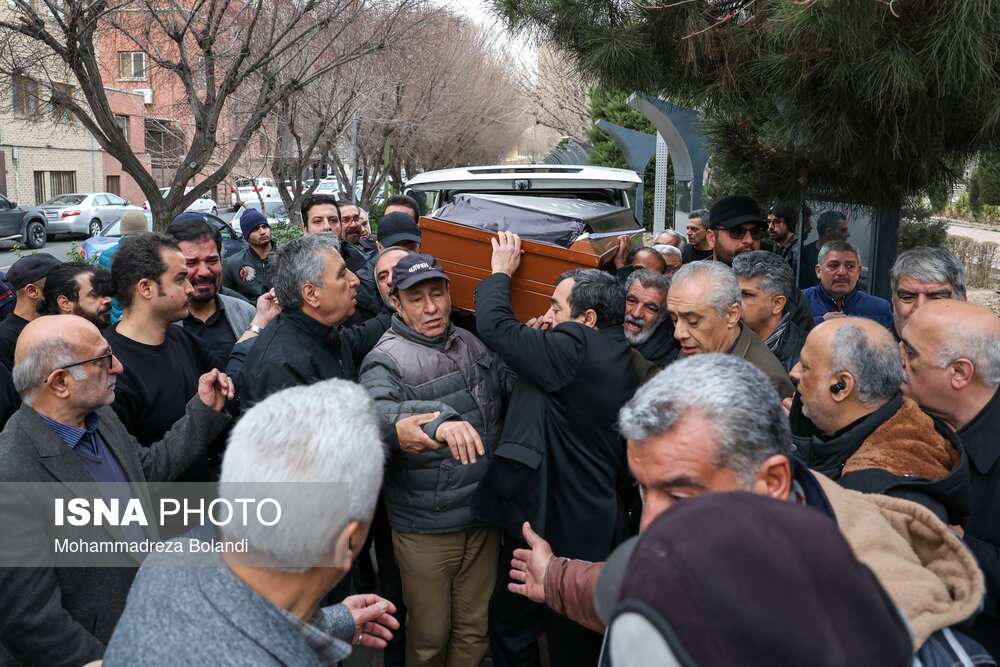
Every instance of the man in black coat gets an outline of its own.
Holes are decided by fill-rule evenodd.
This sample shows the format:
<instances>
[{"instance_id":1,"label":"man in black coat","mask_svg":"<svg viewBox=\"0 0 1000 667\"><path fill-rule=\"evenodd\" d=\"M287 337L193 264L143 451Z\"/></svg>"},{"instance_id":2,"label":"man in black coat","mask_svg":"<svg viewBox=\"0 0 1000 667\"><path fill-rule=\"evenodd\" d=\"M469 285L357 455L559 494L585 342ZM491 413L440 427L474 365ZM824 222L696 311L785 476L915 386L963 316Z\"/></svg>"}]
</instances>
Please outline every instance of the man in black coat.
<instances>
[{"instance_id":1,"label":"man in black coat","mask_svg":"<svg viewBox=\"0 0 1000 667\"><path fill-rule=\"evenodd\" d=\"M357 382L357 370L364 358L388 327L389 319L385 314L356 327L340 328L354 312L358 279L347 267L340 252L341 242L330 232L307 235L290 241L276 251L274 263L274 288L282 310L257 339L247 357L240 375L241 405L246 408L281 389L339 377Z\"/></svg>"},{"instance_id":2,"label":"man in black coat","mask_svg":"<svg viewBox=\"0 0 1000 667\"><path fill-rule=\"evenodd\" d=\"M18 340L13 379L24 402L0 435L0 483L62 484L76 497L90 497L96 481L108 494L130 482L147 518L154 515L144 482L175 480L204 450L207 443L225 428L230 416L221 410L233 391L227 376L214 370L200 377L196 394L188 403L185 415L156 443L144 448L128 432L109 405L113 401L115 380L123 368L95 325L73 314L42 317L28 324ZM0 643L22 665L80 665L100 658L125 605L126 597L140 562L136 555L112 552L106 556L106 567L2 567L0 571ZM11 492L0 494L0 514L5 520L3 554L52 554L55 530L44 518L48 512ZM130 539L117 527L105 526L112 539ZM155 528L146 528L144 538L155 539Z\"/></svg>"},{"instance_id":3,"label":"man in black coat","mask_svg":"<svg viewBox=\"0 0 1000 667\"><path fill-rule=\"evenodd\" d=\"M983 610L967 632L995 656L1000 656L1000 521L1000 449L997 435L1000 430L1000 320L988 308L965 301L948 300L930 300L912 313L901 331L901 349L907 380L903 390L927 413L942 420L955 430L970 459L972 509L960 533L975 556L985 576L987 589Z\"/></svg>"},{"instance_id":4,"label":"man in black coat","mask_svg":"<svg viewBox=\"0 0 1000 667\"><path fill-rule=\"evenodd\" d=\"M612 276L595 270L576 270L559 277L548 313L527 326L516 320L510 303L512 278L520 263L520 239L510 232L500 232L493 242L492 274L477 286L475 300L479 335L518 375L503 432L493 460L472 502L474 516L503 528L505 534L498 579L490 605L491 652L494 665L528 667L540 664L536 640L545 631L552 666L597 664L601 637L529 600L508 591L508 565L514 549L525 545L521 533L525 522L569 557L602 561L625 535L625 514L616 489L617 476L624 468L625 444L614 428L619 408L632 396L639 384L631 349L623 333L624 289Z\"/></svg>"}]
</instances>

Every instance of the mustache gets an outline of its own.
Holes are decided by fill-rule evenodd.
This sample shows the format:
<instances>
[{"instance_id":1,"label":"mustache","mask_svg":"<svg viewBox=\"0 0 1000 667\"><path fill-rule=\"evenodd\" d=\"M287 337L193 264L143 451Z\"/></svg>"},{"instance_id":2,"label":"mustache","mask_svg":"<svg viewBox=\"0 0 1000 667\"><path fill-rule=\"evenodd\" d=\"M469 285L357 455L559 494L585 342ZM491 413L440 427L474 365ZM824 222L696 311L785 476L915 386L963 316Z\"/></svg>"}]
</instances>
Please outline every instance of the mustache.
<instances>
[{"instance_id":1,"label":"mustache","mask_svg":"<svg viewBox=\"0 0 1000 667\"><path fill-rule=\"evenodd\" d=\"M625 323L633 324L641 329L645 329L647 325L646 321L640 318L635 317L630 315L631 314L626 314L624 319Z\"/></svg>"}]
</instances>

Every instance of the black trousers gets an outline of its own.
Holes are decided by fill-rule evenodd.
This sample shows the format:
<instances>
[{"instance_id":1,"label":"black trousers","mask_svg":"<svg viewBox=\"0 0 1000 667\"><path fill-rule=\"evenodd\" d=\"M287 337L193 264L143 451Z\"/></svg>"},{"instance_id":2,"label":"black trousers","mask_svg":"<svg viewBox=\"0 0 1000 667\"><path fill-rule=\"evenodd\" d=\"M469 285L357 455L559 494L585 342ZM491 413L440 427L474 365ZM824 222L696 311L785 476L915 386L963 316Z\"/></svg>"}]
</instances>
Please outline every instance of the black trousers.
<instances>
[{"instance_id":1,"label":"black trousers","mask_svg":"<svg viewBox=\"0 0 1000 667\"><path fill-rule=\"evenodd\" d=\"M523 596L508 591L510 565L514 548L528 548L520 539L504 534L496 584L489 606L489 628L491 656L495 667L540 667L541 663L537 640L544 633L546 637L551 667L590 667L598 663L603 636L585 628L541 604L536 603Z\"/></svg>"}]
</instances>

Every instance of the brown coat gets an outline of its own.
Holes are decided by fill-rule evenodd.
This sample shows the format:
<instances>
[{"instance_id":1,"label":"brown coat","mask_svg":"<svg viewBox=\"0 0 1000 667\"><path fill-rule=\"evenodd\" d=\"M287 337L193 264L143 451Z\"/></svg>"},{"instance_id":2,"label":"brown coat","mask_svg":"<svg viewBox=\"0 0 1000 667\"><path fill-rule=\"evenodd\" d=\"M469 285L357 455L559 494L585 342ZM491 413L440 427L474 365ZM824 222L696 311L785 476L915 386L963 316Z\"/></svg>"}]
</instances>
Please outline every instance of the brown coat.
<instances>
[{"instance_id":1,"label":"brown coat","mask_svg":"<svg viewBox=\"0 0 1000 667\"><path fill-rule=\"evenodd\" d=\"M741 322L741 333L729 353L750 362L762 371L768 378L782 399L793 396L794 387L788 374L782 366L780 362L761 340L759 336Z\"/></svg>"}]
</instances>

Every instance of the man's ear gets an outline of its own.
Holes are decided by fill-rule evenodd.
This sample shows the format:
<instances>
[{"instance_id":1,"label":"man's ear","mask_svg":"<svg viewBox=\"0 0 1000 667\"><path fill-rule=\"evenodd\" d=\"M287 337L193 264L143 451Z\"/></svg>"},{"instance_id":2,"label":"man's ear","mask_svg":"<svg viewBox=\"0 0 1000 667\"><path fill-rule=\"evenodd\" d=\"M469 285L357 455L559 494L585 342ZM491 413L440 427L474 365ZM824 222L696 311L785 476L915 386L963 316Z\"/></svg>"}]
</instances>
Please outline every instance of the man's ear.
<instances>
[{"instance_id":1,"label":"man's ear","mask_svg":"<svg viewBox=\"0 0 1000 667\"><path fill-rule=\"evenodd\" d=\"M72 314L72 304L68 297L64 295L58 295L56 302L57 306L62 313L68 314Z\"/></svg>"},{"instance_id":2,"label":"man's ear","mask_svg":"<svg viewBox=\"0 0 1000 667\"><path fill-rule=\"evenodd\" d=\"M591 309L588 309L575 320L589 327L596 329L597 320L598 318L595 310Z\"/></svg>"},{"instance_id":3,"label":"man's ear","mask_svg":"<svg viewBox=\"0 0 1000 667\"><path fill-rule=\"evenodd\" d=\"M715 241L716 239L714 230L709 229L705 231L706 235L706 239L708 243L710 249L714 249Z\"/></svg>"},{"instance_id":4,"label":"man's ear","mask_svg":"<svg viewBox=\"0 0 1000 667\"><path fill-rule=\"evenodd\" d=\"M139 297L150 301L159 291L159 285L154 281L148 278L141 278L136 285L136 292Z\"/></svg>"},{"instance_id":5,"label":"man's ear","mask_svg":"<svg viewBox=\"0 0 1000 667\"><path fill-rule=\"evenodd\" d=\"M817 264L815 267L815 272L818 280L821 276L821 270L820 265Z\"/></svg>"},{"instance_id":6,"label":"man's ear","mask_svg":"<svg viewBox=\"0 0 1000 667\"><path fill-rule=\"evenodd\" d=\"M791 464L785 455L776 454L768 458L760 467L755 477L751 491L758 495L763 495L780 500L787 500L791 492L792 480Z\"/></svg>"},{"instance_id":7,"label":"man's ear","mask_svg":"<svg viewBox=\"0 0 1000 667\"><path fill-rule=\"evenodd\" d=\"M376 242L377 250L380 252L384 250L386 248L381 243L376 240Z\"/></svg>"},{"instance_id":8,"label":"man's ear","mask_svg":"<svg viewBox=\"0 0 1000 667\"><path fill-rule=\"evenodd\" d=\"M66 379L71 375L67 369L55 369L49 375L45 383L51 393L60 399L65 399L69 397L71 392Z\"/></svg>"},{"instance_id":9,"label":"man's ear","mask_svg":"<svg viewBox=\"0 0 1000 667\"><path fill-rule=\"evenodd\" d=\"M970 360L965 358L959 358L951 363L948 368L950 377L950 381L953 389L958 390L962 389L969 385L973 381L975 373L974 363Z\"/></svg>"},{"instance_id":10,"label":"man's ear","mask_svg":"<svg viewBox=\"0 0 1000 667\"><path fill-rule=\"evenodd\" d=\"M42 290L35 284L30 283L25 286L25 295L29 298L33 300L40 301L42 298Z\"/></svg>"},{"instance_id":11,"label":"man's ear","mask_svg":"<svg viewBox=\"0 0 1000 667\"><path fill-rule=\"evenodd\" d=\"M389 296L390 301L392 306L397 313L402 317L402 312L401 303L397 295L390 291Z\"/></svg>"},{"instance_id":12,"label":"man's ear","mask_svg":"<svg viewBox=\"0 0 1000 667\"><path fill-rule=\"evenodd\" d=\"M828 384L833 387L839 383L843 385L843 389L836 391L830 390L833 401L839 403L843 402L856 394L857 386L855 379L852 374L845 372L841 372L830 376Z\"/></svg>"},{"instance_id":13,"label":"man's ear","mask_svg":"<svg viewBox=\"0 0 1000 667\"><path fill-rule=\"evenodd\" d=\"M724 319L726 322L728 328L732 328L738 325L740 319L742 314L742 309L739 303L734 303L726 311Z\"/></svg>"},{"instance_id":14,"label":"man's ear","mask_svg":"<svg viewBox=\"0 0 1000 667\"><path fill-rule=\"evenodd\" d=\"M334 561L330 564L334 567L349 569L354 560L363 548L367 536L370 523L363 523L356 521L351 521L337 537L334 547Z\"/></svg>"},{"instance_id":15,"label":"man's ear","mask_svg":"<svg viewBox=\"0 0 1000 667\"><path fill-rule=\"evenodd\" d=\"M318 304L318 296L316 290L316 286L310 283L306 283L301 289L300 294L304 305L308 305L315 308Z\"/></svg>"},{"instance_id":16,"label":"man's ear","mask_svg":"<svg viewBox=\"0 0 1000 667\"><path fill-rule=\"evenodd\" d=\"M771 301L771 311L772 315L777 315L783 312L787 302L786 296L779 294L775 295Z\"/></svg>"}]
</instances>

